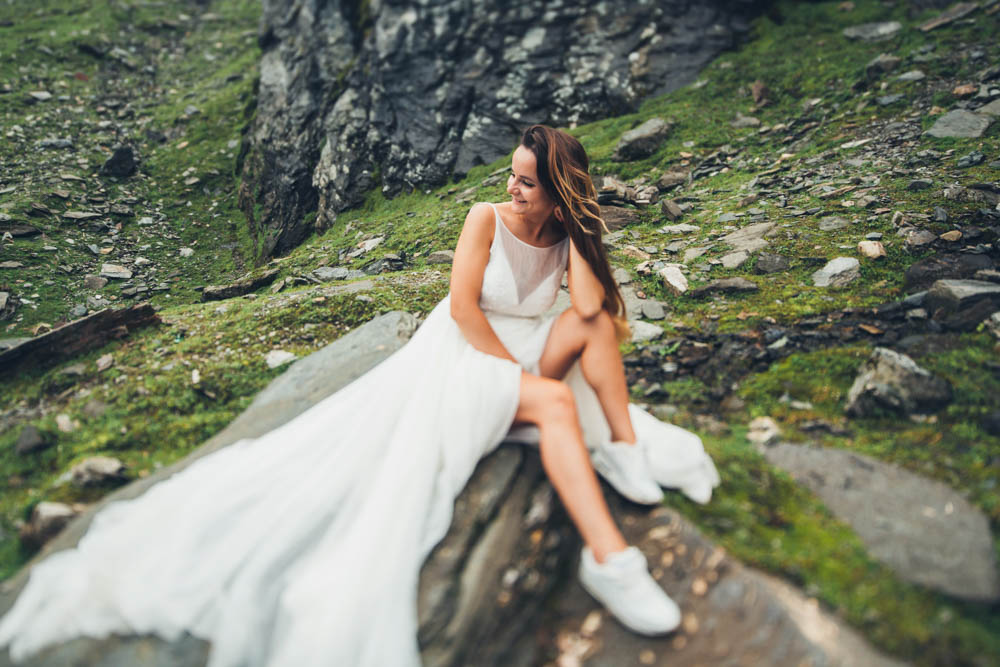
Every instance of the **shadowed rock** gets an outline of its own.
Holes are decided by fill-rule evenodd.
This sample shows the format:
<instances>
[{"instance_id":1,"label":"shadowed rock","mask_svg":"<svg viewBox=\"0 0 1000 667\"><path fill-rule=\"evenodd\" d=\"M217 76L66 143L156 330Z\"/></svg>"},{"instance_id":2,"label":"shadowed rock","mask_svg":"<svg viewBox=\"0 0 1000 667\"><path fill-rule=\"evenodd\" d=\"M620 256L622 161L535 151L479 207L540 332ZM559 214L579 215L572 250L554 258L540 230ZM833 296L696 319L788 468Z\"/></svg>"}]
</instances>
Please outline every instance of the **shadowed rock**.
<instances>
[{"instance_id":1,"label":"shadowed rock","mask_svg":"<svg viewBox=\"0 0 1000 667\"><path fill-rule=\"evenodd\" d=\"M871 356L862 366L848 394L845 409L848 415L857 417L874 415L886 410L905 415L917 413L926 414L939 410L952 399L951 387L945 380L935 377L919 366L908 356L880 346L874 350Z\"/></svg>"}]
</instances>

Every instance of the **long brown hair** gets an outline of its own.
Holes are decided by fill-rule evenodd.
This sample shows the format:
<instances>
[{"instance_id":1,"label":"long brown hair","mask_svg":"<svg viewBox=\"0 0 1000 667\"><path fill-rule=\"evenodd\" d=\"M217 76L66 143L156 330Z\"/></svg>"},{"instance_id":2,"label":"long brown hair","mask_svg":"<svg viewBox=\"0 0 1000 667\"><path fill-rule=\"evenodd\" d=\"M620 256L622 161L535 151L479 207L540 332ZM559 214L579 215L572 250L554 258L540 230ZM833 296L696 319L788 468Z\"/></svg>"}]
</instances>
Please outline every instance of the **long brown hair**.
<instances>
[{"instance_id":1,"label":"long brown hair","mask_svg":"<svg viewBox=\"0 0 1000 667\"><path fill-rule=\"evenodd\" d=\"M564 227L577 249L588 263L604 289L605 295L603 307L613 318L619 342L628 339L630 332L625 315L624 302L617 284L613 278L610 265L602 241L602 233L609 232L600 214L596 190L589 173L589 159L583 147L577 139L563 131L536 123L523 131L520 144L534 153L539 184L561 212Z\"/></svg>"}]
</instances>

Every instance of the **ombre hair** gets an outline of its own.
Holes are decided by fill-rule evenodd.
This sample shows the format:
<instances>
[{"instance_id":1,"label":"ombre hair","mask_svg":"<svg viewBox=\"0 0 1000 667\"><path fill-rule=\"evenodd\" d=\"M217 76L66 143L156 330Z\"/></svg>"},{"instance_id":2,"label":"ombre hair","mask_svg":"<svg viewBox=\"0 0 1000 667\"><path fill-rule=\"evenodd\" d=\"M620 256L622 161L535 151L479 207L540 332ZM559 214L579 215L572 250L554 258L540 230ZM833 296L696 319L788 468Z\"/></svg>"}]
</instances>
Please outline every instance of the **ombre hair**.
<instances>
[{"instance_id":1,"label":"ombre hair","mask_svg":"<svg viewBox=\"0 0 1000 667\"><path fill-rule=\"evenodd\" d=\"M617 338L620 342L628 339L631 333L626 320L624 301L613 277L602 239L602 233L607 233L608 229L600 215L596 189L589 174L589 159L583 147L577 139L563 131L536 123L523 131L520 144L535 154L538 182L560 212L565 230L604 288L605 296L602 306L611 316L615 324Z\"/></svg>"}]
</instances>

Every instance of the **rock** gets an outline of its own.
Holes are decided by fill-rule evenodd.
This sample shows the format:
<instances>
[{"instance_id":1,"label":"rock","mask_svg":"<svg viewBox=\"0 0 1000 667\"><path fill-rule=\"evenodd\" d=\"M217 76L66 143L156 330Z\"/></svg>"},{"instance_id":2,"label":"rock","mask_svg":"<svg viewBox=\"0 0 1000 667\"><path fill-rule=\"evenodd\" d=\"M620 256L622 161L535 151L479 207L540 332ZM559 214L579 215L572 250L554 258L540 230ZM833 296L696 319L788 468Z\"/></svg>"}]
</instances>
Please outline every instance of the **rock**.
<instances>
[{"instance_id":1,"label":"rock","mask_svg":"<svg viewBox=\"0 0 1000 667\"><path fill-rule=\"evenodd\" d=\"M991 116L978 114L962 109L955 109L938 118L927 134L939 138L955 137L960 138L980 138L988 128L993 120Z\"/></svg>"},{"instance_id":2,"label":"rock","mask_svg":"<svg viewBox=\"0 0 1000 667\"><path fill-rule=\"evenodd\" d=\"M670 636L649 638L631 632L617 622L586 593L574 575L566 578L566 584L550 599L549 606L558 623L550 627L536 628L523 639L522 659L501 664L513 665L548 664L571 667L586 663L587 667L623 667L627 665L788 665L900 667L904 664L875 651L859 634L798 589L777 578L746 567L703 536L686 518L668 507L638 508L627 506L610 492L609 504L628 544L636 544L645 556L655 579L684 611L681 627ZM575 562L566 571L575 572Z\"/></svg>"},{"instance_id":3,"label":"rock","mask_svg":"<svg viewBox=\"0 0 1000 667\"><path fill-rule=\"evenodd\" d=\"M628 322L632 332L631 341L634 343L642 343L654 340L662 336L664 331L660 326L639 320L635 320Z\"/></svg>"},{"instance_id":4,"label":"rock","mask_svg":"<svg viewBox=\"0 0 1000 667\"><path fill-rule=\"evenodd\" d=\"M99 357L96 361L96 367L98 372L102 372L106 370L114 365L114 360L112 354L108 353Z\"/></svg>"},{"instance_id":5,"label":"rock","mask_svg":"<svg viewBox=\"0 0 1000 667\"><path fill-rule=\"evenodd\" d=\"M926 179L916 179L911 181L907 185L907 190L914 191L918 191L927 189L933 186L933 181Z\"/></svg>"},{"instance_id":6,"label":"rock","mask_svg":"<svg viewBox=\"0 0 1000 667\"><path fill-rule=\"evenodd\" d=\"M71 419L69 415L63 413L56 416L56 425L59 431L66 433L71 433L75 431L79 424Z\"/></svg>"},{"instance_id":7,"label":"rock","mask_svg":"<svg viewBox=\"0 0 1000 667\"><path fill-rule=\"evenodd\" d=\"M773 418L766 416L761 416L752 420L748 426L747 438L759 451L766 447L775 444L780 440L781 432L780 428Z\"/></svg>"},{"instance_id":8,"label":"rock","mask_svg":"<svg viewBox=\"0 0 1000 667\"><path fill-rule=\"evenodd\" d=\"M757 291L759 287L757 284L743 277L730 278L714 280L707 284L697 288L692 291L691 296L697 298L703 297L712 294L724 294L745 293Z\"/></svg>"},{"instance_id":9,"label":"rock","mask_svg":"<svg viewBox=\"0 0 1000 667\"><path fill-rule=\"evenodd\" d=\"M97 419L104 415L109 406L105 403L99 400L92 398L85 404L81 410L85 416L91 419Z\"/></svg>"},{"instance_id":10,"label":"rock","mask_svg":"<svg viewBox=\"0 0 1000 667\"><path fill-rule=\"evenodd\" d=\"M748 225L738 230L722 236L720 240L729 245L735 250L740 250L752 253L769 245L763 237L769 232L774 229L777 223L771 222L760 222Z\"/></svg>"},{"instance_id":11,"label":"rock","mask_svg":"<svg viewBox=\"0 0 1000 667\"><path fill-rule=\"evenodd\" d=\"M935 206L932 213L934 221L940 223L947 223L948 219L948 215L947 210L940 206Z\"/></svg>"},{"instance_id":12,"label":"rock","mask_svg":"<svg viewBox=\"0 0 1000 667\"><path fill-rule=\"evenodd\" d=\"M615 267L612 272L612 276L616 283L620 285L626 285L632 282L633 279L631 273L627 270L620 267Z\"/></svg>"},{"instance_id":13,"label":"rock","mask_svg":"<svg viewBox=\"0 0 1000 667\"><path fill-rule=\"evenodd\" d=\"M454 259L454 251L450 250L441 250L430 253L427 257L427 264L452 264Z\"/></svg>"},{"instance_id":14,"label":"rock","mask_svg":"<svg viewBox=\"0 0 1000 667\"><path fill-rule=\"evenodd\" d=\"M736 114L736 118L730 122L731 127L738 129L753 127L758 127L761 125L761 121L757 118L752 116L746 116L737 110Z\"/></svg>"},{"instance_id":15,"label":"rock","mask_svg":"<svg viewBox=\"0 0 1000 667\"><path fill-rule=\"evenodd\" d=\"M863 24L846 28L843 31L844 36L850 39L871 42L884 40L892 37L900 31L903 25L896 21L888 22L876 22Z\"/></svg>"},{"instance_id":16,"label":"rock","mask_svg":"<svg viewBox=\"0 0 1000 667\"><path fill-rule=\"evenodd\" d=\"M841 230L849 226L850 222L845 218L838 216L828 216L820 219L818 226L819 230L825 232Z\"/></svg>"},{"instance_id":17,"label":"rock","mask_svg":"<svg viewBox=\"0 0 1000 667\"><path fill-rule=\"evenodd\" d=\"M677 225L667 225L659 229L660 233L671 234L685 234L700 231L700 227L694 225L681 223Z\"/></svg>"},{"instance_id":18,"label":"rock","mask_svg":"<svg viewBox=\"0 0 1000 667\"><path fill-rule=\"evenodd\" d=\"M666 191L687 183L688 179L688 173L684 171L673 170L664 172L657 181L657 185L662 191Z\"/></svg>"},{"instance_id":19,"label":"rock","mask_svg":"<svg viewBox=\"0 0 1000 667\"><path fill-rule=\"evenodd\" d=\"M790 268L790 262L788 258L779 254L767 252L761 252L758 256L754 265L754 271L759 274L768 274L786 271Z\"/></svg>"},{"instance_id":20,"label":"rock","mask_svg":"<svg viewBox=\"0 0 1000 667\"><path fill-rule=\"evenodd\" d=\"M869 259L877 259L886 256L886 251L881 241L869 240L858 242L858 252Z\"/></svg>"},{"instance_id":21,"label":"rock","mask_svg":"<svg viewBox=\"0 0 1000 667\"><path fill-rule=\"evenodd\" d=\"M41 501L32 510L29 521L20 532L20 539L30 547L38 548L56 535L79 513L67 504L55 502Z\"/></svg>"},{"instance_id":22,"label":"rock","mask_svg":"<svg viewBox=\"0 0 1000 667\"><path fill-rule=\"evenodd\" d=\"M643 317L650 320L661 320L665 318L665 312L663 306L657 301L648 299L643 301L641 308Z\"/></svg>"},{"instance_id":23,"label":"rock","mask_svg":"<svg viewBox=\"0 0 1000 667\"><path fill-rule=\"evenodd\" d=\"M897 80L905 82L914 82L922 80L927 77L924 72L920 70L912 70L898 76Z\"/></svg>"},{"instance_id":24,"label":"rock","mask_svg":"<svg viewBox=\"0 0 1000 667\"><path fill-rule=\"evenodd\" d=\"M666 199L661 202L661 211L670 221L675 221L683 216L683 211L677 203L670 199Z\"/></svg>"},{"instance_id":25,"label":"rock","mask_svg":"<svg viewBox=\"0 0 1000 667\"><path fill-rule=\"evenodd\" d=\"M1000 600L1000 579L997 574L992 535L986 517L959 494L945 485L872 458L840 449L811 447L782 443L763 451L769 462L789 472L799 483L813 491L836 516L850 525L864 543L871 555L889 566L903 579L961 599L988 602Z\"/></svg>"},{"instance_id":26,"label":"rock","mask_svg":"<svg viewBox=\"0 0 1000 667\"><path fill-rule=\"evenodd\" d=\"M84 276L84 281L83 286L87 289L102 289L108 282L107 278L106 278L89 274Z\"/></svg>"},{"instance_id":27,"label":"rock","mask_svg":"<svg viewBox=\"0 0 1000 667\"><path fill-rule=\"evenodd\" d=\"M734 269L743 265L749 257L749 253L745 251L739 251L731 253L725 255L720 258L723 266L727 269Z\"/></svg>"},{"instance_id":28,"label":"rock","mask_svg":"<svg viewBox=\"0 0 1000 667\"><path fill-rule=\"evenodd\" d=\"M1000 99L997 99L977 109L975 113L992 117L1000 116Z\"/></svg>"},{"instance_id":29,"label":"rock","mask_svg":"<svg viewBox=\"0 0 1000 667\"><path fill-rule=\"evenodd\" d=\"M974 84L961 84L952 89L952 94L957 97L964 98L974 95L977 91L977 86Z\"/></svg>"},{"instance_id":30,"label":"rock","mask_svg":"<svg viewBox=\"0 0 1000 667\"><path fill-rule=\"evenodd\" d=\"M976 150L959 159L956 165L959 168L967 168L981 164L985 159L985 155L980 151Z\"/></svg>"},{"instance_id":31,"label":"rock","mask_svg":"<svg viewBox=\"0 0 1000 667\"><path fill-rule=\"evenodd\" d=\"M34 425L28 424L22 428L15 445L15 450L18 455L25 455L44 450L54 444L45 438L41 432Z\"/></svg>"},{"instance_id":32,"label":"rock","mask_svg":"<svg viewBox=\"0 0 1000 667\"><path fill-rule=\"evenodd\" d=\"M917 229L916 228L906 230L904 240L904 244L907 250L914 250L919 249L931 244L937 240L937 236L928 230L924 229Z\"/></svg>"},{"instance_id":33,"label":"rock","mask_svg":"<svg viewBox=\"0 0 1000 667\"><path fill-rule=\"evenodd\" d=\"M937 280L945 278L972 278L977 271L992 269L993 264L989 257L983 254L959 253L955 254L940 254L917 261L908 268L903 276L907 290L928 288Z\"/></svg>"},{"instance_id":34,"label":"rock","mask_svg":"<svg viewBox=\"0 0 1000 667\"><path fill-rule=\"evenodd\" d=\"M179 250L179 257L191 257L194 253L194 249L189 247L181 247Z\"/></svg>"},{"instance_id":35,"label":"rock","mask_svg":"<svg viewBox=\"0 0 1000 667\"><path fill-rule=\"evenodd\" d=\"M939 238L947 242L956 242L960 240L963 236L961 231L957 230L953 230L940 234Z\"/></svg>"},{"instance_id":36,"label":"rock","mask_svg":"<svg viewBox=\"0 0 1000 667\"><path fill-rule=\"evenodd\" d=\"M683 263L686 264L704 255L710 248L708 247L693 247L685 249L682 259Z\"/></svg>"},{"instance_id":37,"label":"rock","mask_svg":"<svg viewBox=\"0 0 1000 667\"><path fill-rule=\"evenodd\" d=\"M274 369L291 361L296 359L296 355L287 351L275 349L268 352L268 353L265 357L265 362L270 369Z\"/></svg>"},{"instance_id":38,"label":"rock","mask_svg":"<svg viewBox=\"0 0 1000 667\"><path fill-rule=\"evenodd\" d=\"M76 486L85 487L101 485L108 483L119 483L127 480L125 465L117 458L105 456L95 456L86 459L73 466L69 472L70 481Z\"/></svg>"},{"instance_id":39,"label":"rock","mask_svg":"<svg viewBox=\"0 0 1000 667\"><path fill-rule=\"evenodd\" d=\"M75 145L71 137L67 137L65 138L48 138L36 142L36 147L40 149L64 149L71 148Z\"/></svg>"},{"instance_id":40,"label":"rock","mask_svg":"<svg viewBox=\"0 0 1000 667\"><path fill-rule=\"evenodd\" d=\"M821 287L842 287L856 280L860 274L860 264L856 258L838 257L830 261L822 268L812 274L813 285Z\"/></svg>"},{"instance_id":41,"label":"rock","mask_svg":"<svg viewBox=\"0 0 1000 667\"><path fill-rule=\"evenodd\" d=\"M28 94L30 101L47 101L53 97L51 93L47 91L30 91Z\"/></svg>"},{"instance_id":42,"label":"rock","mask_svg":"<svg viewBox=\"0 0 1000 667\"><path fill-rule=\"evenodd\" d=\"M980 7L978 2L962 2L954 4L943 13L919 26L919 30L923 32L928 32L937 28L948 24L971 13Z\"/></svg>"},{"instance_id":43,"label":"rock","mask_svg":"<svg viewBox=\"0 0 1000 667\"><path fill-rule=\"evenodd\" d=\"M343 280L347 278L348 273L348 269L343 267L319 267L311 272L312 276L321 282L325 282L337 280Z\"/></svg>"},{"instance_id":44,"label":"rock","mask_svg":"<svg viewBox=\"0 0 1000 667\"><path fill-rule=\"evenodd\" d=\"M986 321L986 327L996 338L1000 339L1000 310L992 314Z\"/></svg>"},{"instance_id":45,"label":"rock","mask_svg":"<svg viewBox=\"0 0 1000 667\"><path fill-rule=\"evenodd\" d=\"M865 70L867 78L872 80L877 78L881 75L887 73L896 69L902 61L900 57L886 53L882 53L867 64Z\"/></svg>"},{"instance_id":46,"label":"rock","mask_svg":"<svg viewBox=\"0 0 1000 667\"><path fill-rule=\"evenodd\" d=\"M957 330L971 330L1000 308L1000 284L985 281L954 279L943 279L935 282L925 296L925 306L935 320L948 329Z\"/></svg>"},{"instance_id":47,"label":"rock","mask_svg":"<svg viewBox=\"0 0 1000 667\"><path fill-rule=\"evenodd\" d=\"M884 411L891 411L902 415L934 413L952 400L951 388L947 381L935 377L919 366L908 356L883 347L877 347L862 366L848 393L845 410L848 415L854 417L874 416Z\"/></svg>"},{"instance_id":48,"label":"rock","mask_svg":"<svg viewBox=\"0 0 1000 667\"><path fill-rule=\"evenodd\" d=\"M876 97L876 102L879 106L886 107L896 103L904 99L904 95L900 93L890 94Z\"/></svg>"},{"instance_id":49,"label":"rock","mask_svg":"<svg viewBox=\"0 0 1000 667\"><path fill-rule=\"evenodd\" d=\"M138 168L138 160L134 149L128 145L116 145L113 149L113 154L105 161L100 170L101 175L122 178L130 177L135 174Z\"/></svg>"},{"instance_id":50,"label":"rock","mask_svg":"<svg viewBox=\"0 0 1000 667\"><path fill-rule=\"evenodd\" d=\"M686 276L682 272L679 266L675 265L670 265L659 270L658 273L665 286L669 291L678 296L686 292L689 286Z\"/></svg>"},{"instance_id":51,"label":"rock","mask_svg":"<svg viewBox=\"0 0 1000 667\"><path fill-rule=\"evenodd\" d=\"M100 276L105 278L126 279L130 279L133 275L132 271L120 265L109 263L105 263L101 265Z\"/></svg>"},{"instance_id":52,"label":"rock","mask_svg":"<svg viewBox=\"0 0 1000 667\"><path fill-rule=\"evenodd\" d=\"M741 215L741 214L731 212L727 212L718 216L715 221L717 224L721 224L733 222L737 221Z\"/></svg>"},{"instance_id":53,"label":"rock","mask_svg":"<svg viewBox=\"0 0 1000 667\"><path fill-rule=\"evenodd\" d=\"M233 283L219 286L205 286L202 291L201 296L202 301L223 300L251 293L264 286L272 283L279 272L279 268L271 268L255 276L249 275Z\"/></svg>"},{"instance_id":54,"label":"rock","mask_svg":"<svg viewBox=\"0 0 1000 667\"><path fill-rule=\"evenodd\" d=\"M659 117L652 117L637 127L624 133L618 143L612 156L613 160L620 161L639 160L650 156L658 149L670 132L672 124Z\"/></svg>"}]
</instances>

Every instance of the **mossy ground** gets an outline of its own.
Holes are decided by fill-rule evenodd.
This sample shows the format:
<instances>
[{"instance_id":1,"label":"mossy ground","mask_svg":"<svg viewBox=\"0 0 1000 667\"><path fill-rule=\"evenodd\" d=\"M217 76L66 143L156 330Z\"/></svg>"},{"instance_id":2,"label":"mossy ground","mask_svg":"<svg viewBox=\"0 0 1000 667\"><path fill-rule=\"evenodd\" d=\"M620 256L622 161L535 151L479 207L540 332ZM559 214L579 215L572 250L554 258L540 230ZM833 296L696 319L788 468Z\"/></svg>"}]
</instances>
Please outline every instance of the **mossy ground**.
<instances>
[{"instance_id":1,"label":"mossy ground","mask_svg":"<svg viewBox=\"0 0 1000 667\"><path fill-rule=\"evenodd\" d=\"M40 139L116 117L101 101L126 85L148 88L147 100L132 99L134 113L167 138L163 143L139 135L141 174L123 183L95 175L115 138L109 130L96 131L49 174L25 166L1 169L0 211L45 228L46 238L5 245L2 256L30 266L1 279L34 302L7 326L6 336L27 335L39 324L64 318L79 280L56 267L87 262L88 233L56 217L27 217L33 200L59 210L81 206L100 187L106 199L135 198L137 218L149 213L166 224L160 243L143 238L133 219L125 219L120 237L150 246L139 254L156 261L171 290L151 296L164 323L50 368L32 369L4 379L0 398L10 422L0 437L0 474L8 488L0 497L0 577L8 576L30 555L16 539L15 525L40 499L89 501L107 490L80 491L56 481L75 461L92 454L117 455L138 477L183 455L227 424L280 369L268 369L262 357L276 346L304 356L379 312L395 308L424 313L447 291L447 273L425 263L429 252L453 248L470 201L505 199L504 178L489 175L509 165L509 157L474 169L459 182L386 200L376 189L360 207L340 214L334 227L273 262L281 278L300 276L323 264L360 268L371 256L341 262L340 256L367 238L386 237L373 256L392 251L407 258L407 271L377 279L369 301L312 286L215 303L199 304L197 287L235 279L252 264L253 247L236 206L239 144L253 114L257 4L248 0L214 1L209 19L182 2L107 5L54 0L14 17L0 13L0 107L3 133L18 124L25 130L0 143L0 163L8 164ZM941 199L939 184L996 180L985 164L956 173L953 162L975 148L997 159L1000 122L978 141L922 138L912 151L930 148L945 154L934 190L909 191L907 173L867 160L833 177L820 169L862 152L840 147L889 121L919 122L925 130L939 112L913 103L914 98L947 108L955 102L949 90L932 88L940 78L971 81L985 62L951 56L973 45L991 45L1000 27L996 13L924 34L913 28L933 12L909 15L906 7L863 1L846 13L837 2L781 3L754 24L752 40L708 66L697 84L645 102L636 113L571 129L591 154L593 173L654 181L663 171L729 147L727 166L679 194L698 198L684 221L700 225L691 244L710 246L705 263L729 251L717 236L736 227L716 219L758 205L739 205L762 171L812 182L788 198L788 208L834 212L853 221L847 231L820 232L815 214L795 217L763 204L780 228L769 249L797 258L789 271L760 281L760 291L746 296L700 300L672 296L653 278L639 278L641 290L668 305L668 331L699 327L709 319L720 332L756 327L768 318L784 323L850 306L873 306L902 296L902 271L922 255L906 252L891 223L892 212L925 215L940 204L954 220L968 215L970 205ZM857 537L809 494L755 453L738 425L722 436L702 431L693 413L704 410L709 388L696 379L671 382L669 399L680 407L678 422L701 433L724 478L712 502L702 508L671 494L669 500L740 559L791 579L890 653L925 664L987 664L1000 660L1000 614L989 606L961 603L905 583L868 556ZM998 440L980 427L983 415L997 407L996 343L986 333L971 333L914 354L922 365L952 382L956 400L930 424L885 417L850 421L851 437L824 437L823 444L862 452L947 482L987 513L997 534L1000 510L996 489ZM736 425L762 413L777 418L791 439L807 439L795 426L811 417L842 423L844 394L870 347L854 345L792 356L743 382L738 392L748 407L725 418ZM813 259L855 254L854 245L869 232L883 232L888 257L864 264L860 279L844 290L812 287ZM609 159L621 133L654 116L670 118L676 128L658 152L642 161L620 164ZM865 64L881 52L940 56L919 65L929 76L924 82L900 83L893 74L861 87ZM893 18L906 26L896 38L875 44L849 42L840 32L847 25ZM667 221L651 206L627 229L630 244L663 247L673 238L657 232ZM850 184L858 179L879 201L872 209L857 207L850 196L821 200L812 186ZM80 44L104 39L135 50L136 71L87 54ZM21 423L35 423L55 445L27 458L12 451ZM752 261L736 270L707 265L693 286L714 278L752 274ZM737 110L785 130L734 129L730 124ZM748 87L759 78L771 89L771 104L756 109ZM69 99L28 105L23 96L42 87ZM53 416L64 413L80 423L71 434L57 430ZM83 406L94 398L109 406L100 417L85 418ZM872 102L876 95L905 92L904 101L884 107ZM785 395L814 405L799 412L778 399ZM633 269L639 260L615 251L613 263ZM114 357L112 368L98 373L94 360L106 353ZM86 365L79 377L61 372L79 361ZM56 187L71 191L68 200L47 194ZM194 257L178 257L178 246L194 247ZM46 416L17 418L15 408ZM141 74L145 63L156 67L156 77ZM83 181L58 179L67 170ZM101 291L118 301L115 285Z\"/></svg>"}]
</instances>

